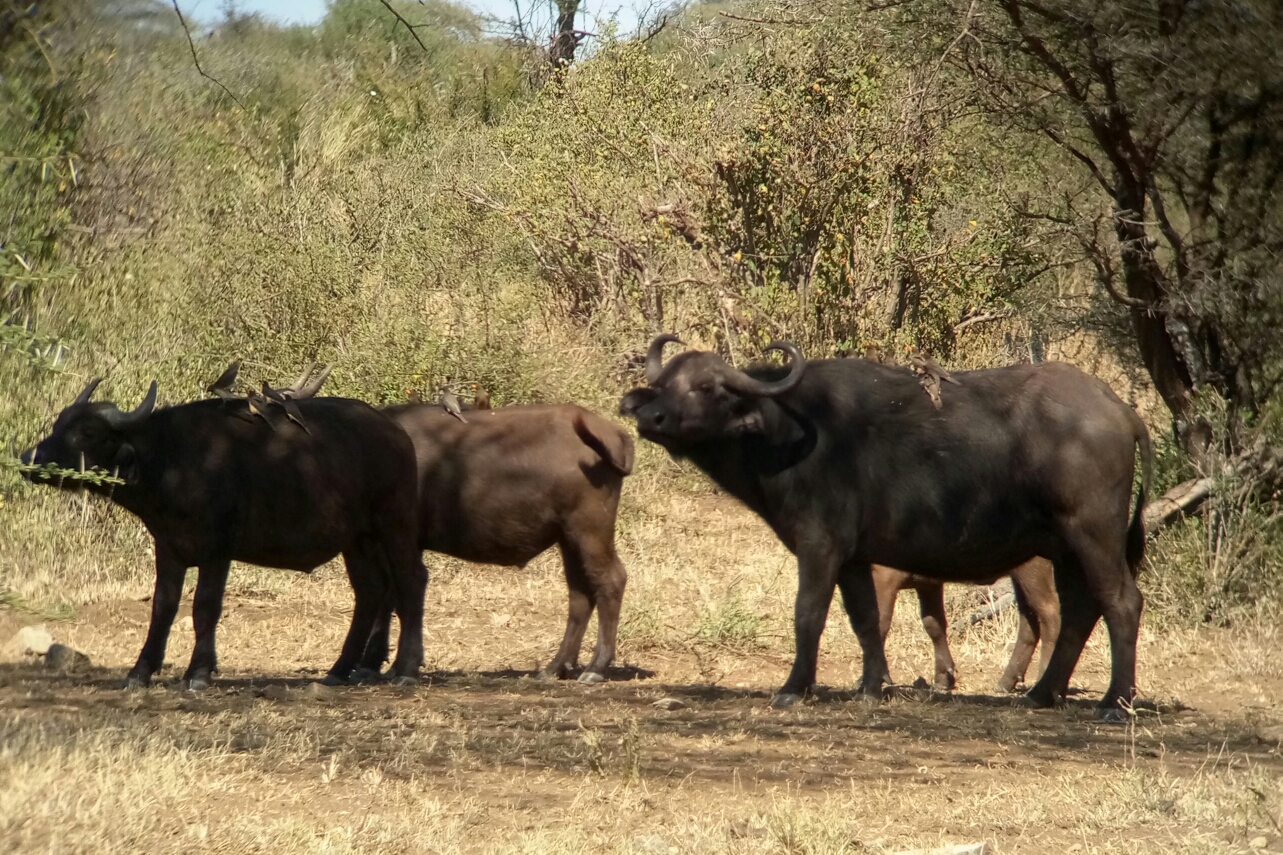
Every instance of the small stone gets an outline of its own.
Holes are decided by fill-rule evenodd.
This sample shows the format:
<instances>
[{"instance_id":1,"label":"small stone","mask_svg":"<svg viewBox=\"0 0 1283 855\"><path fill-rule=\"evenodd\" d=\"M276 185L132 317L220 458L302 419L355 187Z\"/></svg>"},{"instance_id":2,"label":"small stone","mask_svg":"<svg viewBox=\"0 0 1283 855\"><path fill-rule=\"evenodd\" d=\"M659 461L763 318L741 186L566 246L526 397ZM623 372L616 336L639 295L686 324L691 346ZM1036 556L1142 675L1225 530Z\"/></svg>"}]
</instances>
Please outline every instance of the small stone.
<instances>
[{"instance_id":1,"label":"small stone","mask_svg":"<svg viewBox=\"0 0 1283 855\"><path fill-rule=\"evenodd\" d=\"M54 643L49 646L45 655L45 667L51 669L67 672L76 671L88 668L91 664L91 660L87 655L68 646L58 643Z\"/></svg>"},{"instance_id":2,"label":"small stone","mask_svg":"<svg viewBox=\"0 0 1283 855\"><path fill-rule=\"evenodd\" d=\"M1249 841L1248 845L1250 849L1257 850L1264 849L1269 843L1268 839L1264 836L1258 836Z\"/></svg>"},{"instance_id":3,"label":"small stone","mask_svg":"<svg viewBox=\"0 0 1283 855\"><path fill-rule=\"evenodd\" d=\"M6 648L12 655L19 656L34 655L38 656L46 654L53 643L53 639L44 624L23 627L11 639Z\"/></svg>"},{"instance_id":4,"label":"small stone","mask_svg":"<svg viewBox=\"0 0 1283 855\"><path fill-rule=\"evenodd\" d=\"M652 706L658 709L668 711L672 711L680 709L686 706L685 702L677 698L671 697L665 697L653 702Z\"/></svg>"},{"instance_id":5,"label":"small stone","mask_svg":"<svg viewBox=\"0 0 1283 855\"><path fill-rule=\"evenodd\" d=\"M310 682L305 690L307 695L314 698L331 698L334 694L334 690L318 682Z\"/></svg>"},{"instance_id":6,"label":"small stone","mask_svg":"<svg viewBox=\"0 0 1283 855\"><path fill-rule=\"evenodd\" d=\"M269 700L278 701L283 701L288 699L289 695L289 690L287 686L273 684L265 687L262 691L262 697Z\"/></svg>"}]
</instances>

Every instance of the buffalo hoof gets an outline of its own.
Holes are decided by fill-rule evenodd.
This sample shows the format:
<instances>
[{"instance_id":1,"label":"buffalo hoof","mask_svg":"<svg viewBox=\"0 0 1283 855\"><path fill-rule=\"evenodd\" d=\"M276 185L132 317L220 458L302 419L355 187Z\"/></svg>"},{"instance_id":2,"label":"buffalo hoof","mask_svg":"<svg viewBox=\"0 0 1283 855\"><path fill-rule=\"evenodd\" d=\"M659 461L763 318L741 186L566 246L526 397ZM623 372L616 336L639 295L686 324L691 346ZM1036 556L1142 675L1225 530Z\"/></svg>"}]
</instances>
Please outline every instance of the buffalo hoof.
<instances>
[{"instance_id":1,"label":"buffalo hoof","mask_svg":"<svg viewBox=\"0 0 1283 855\"><path fill-rule=\"evenodd\" d=\"M328 674L320 681L321 685L328 687L334 687L346 685L347 681L341 677L333 673Z\"/></svg>"},{"instance_id":2,"label":"buffalo hoof","mask_svg":"<svg viewBox=\"0 0 1283 855\"><path fill-rule=\"evenodd\" d=\"M400 675L393 677L390 681L390 685L398 687L409 687L418 686L421 682L419 677L408 675Z\"/></svg>"},{"instance_id":3,"label":"buffalo hoof","mask_svg":"<svg viewBox=\"0 0 1283 855\"><path fill-rule=\"evenodd\" d=\"M1110 724L1125 724L1129 722L1131 715L1128 711L1118 707L1100 707L1096 709L1095 714L1097 720L1103 723Z\"/></svg>"},{"instance_id":4,"label":"buffalo hoof","mask_svg":"<svg viewBox=\"0 0 1283 855\"><path fill-rule=\"evenodd\" d=\"M1014 681L1010 682L1003 680L996 685L996 690L1000 693L1012 694L1017 691L1016 687L1017 685Z\"/></svg>"},{"instance_id":5,"label":"buffalo hoof","mask_svg":"<svg viewBox=\"0 0 1283 855\"><path fill-rule=\"evenodd\" d=\"M539 671L536 675L536 679L542 682L552 682L564 679L565 675L565 668L554 668L550 667Z\"/></svg>"},{"instance_id":6,"label":"buffalo hoof","mask_svg":"<svg viewBox=\"0 0 1283 855\"><path fill-rule=\"evenodd\" d=\"M350 674L347 682L351 685L369 685L383 682L383 675L376 669L372 669L362 666L357 666Z\"/></svg>"},{"instance_id":7,"label":"buffalo hoof","mask_svg":"<svg viewBox=\"0 0 1283 855\"><path fill-rule=\"evenodd\" d=\"M784 709L792 706L803 699L802 695L793 693L781 692L772 697L770 706L775 709Z\"/></svg>"},{"instance_id":8,"label":"buffalo hoof","mask_svg":"<svg viewBox=\"0 0 1283 855\"><path fill-rule=\"evenodd\" d=\"M145 689L149 687L151 682L150 675L146 675L132 672L125 679L122 689L126 691L135 691Z\"/></svg>"},{"instance_id":9,"label":"buffalo hoof","mask_svg":"<svg viewBox=\"0 0 1283 855\"><path fill-rule=\"evenodd\" d=\"M182 688L187 691L196 692L200 692L210 688L210 677L206 675L196 675L188 679L182 680Z\"/></svg>"},{"instance_id":10,"label":"buffalo hoof","mask_svg":"<svg viewBox=\"0 0 1283 855\"><path fill-rule=\"evenodd\" d=\"M578 682L586 684L598 684L606 681L606 677L601 673L593 671L584 671L578 678Z\"/></svg>"}]
</instances>

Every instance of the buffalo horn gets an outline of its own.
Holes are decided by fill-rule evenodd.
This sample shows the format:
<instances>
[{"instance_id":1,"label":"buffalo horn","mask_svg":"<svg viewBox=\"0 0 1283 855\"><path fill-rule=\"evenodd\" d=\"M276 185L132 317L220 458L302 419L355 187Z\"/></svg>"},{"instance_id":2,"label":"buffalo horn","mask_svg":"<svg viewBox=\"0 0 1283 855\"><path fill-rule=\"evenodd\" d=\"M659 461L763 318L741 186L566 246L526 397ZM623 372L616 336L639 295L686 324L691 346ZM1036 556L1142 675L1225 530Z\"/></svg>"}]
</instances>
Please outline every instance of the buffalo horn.
<instances>
[{"instance_id":1,"label":"buffalo horn","mask_svg":"<svg viewBox=\"0 0 1283 855\"><path fill-rule=\"evenodd\" d=\"M645 365L648 384L653 385L658 379L663 367L663 348L668 343L682 343L676 335L670 334L662 334L654 339L649 346Z\"/></svg>"},{"instance_id":2,"label":"buffalo horn","mask_svg":"<svg viewBox=\"0 0 1283 855\"><path fill-rule=\"evenodd\" d=\"M769 382L756 379L737 369L730 368L726 376L726 385L732 389L743 394L764 397L773 397L789 391L798 385L802 378L806 364L801 352L794 344L784 341L775 341L767 346L766 351L779 351L788 355L790 370L788 374L779 381Z\"/></svg>"},{"instance_id":3,"label":"buffalo horn","mask_svg":"<svg viewBox=\"0 0 1283 855\"><path fill-rule=\"evenodd\" d=\"M128 413L123 413L117 409L104 412L103 416L114 429L126 429L134 426L147 418L155 407L158 387L157 381L153 380L146 396L141 404L134 410Z\"/></svg>"},{"instance_id":4,"label":"buffalo horn","mask_svg":"<svg viewBox=\"0 0 1283 855\"><path fill-rule=\"evenodd\" d=\"M325 364L312 380L305 385L301 385L296 388L294 397L299 398L309 398L315 396L322 386L332 371L332 367Z\"/></svg>"},{"instance_id":5,"label":"buffalo horn","mask_svg":"<svg viewBox=\"0 0 1283 855\"><path fill-rule=\"evenodd\" d=\"M76 405L84 404L89 401L93 393L101 382L102 378L96 378L91 380L77 397L73 403Z\"/></svg>"}]
</instances>

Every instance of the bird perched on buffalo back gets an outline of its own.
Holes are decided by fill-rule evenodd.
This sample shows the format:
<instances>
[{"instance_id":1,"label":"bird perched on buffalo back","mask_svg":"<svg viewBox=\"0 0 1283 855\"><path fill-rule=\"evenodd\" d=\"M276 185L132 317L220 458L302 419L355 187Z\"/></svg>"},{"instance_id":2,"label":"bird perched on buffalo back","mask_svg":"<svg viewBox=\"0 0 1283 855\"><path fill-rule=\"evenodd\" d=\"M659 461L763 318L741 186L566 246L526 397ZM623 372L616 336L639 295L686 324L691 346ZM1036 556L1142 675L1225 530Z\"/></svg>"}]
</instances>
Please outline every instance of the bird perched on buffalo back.
<instances>
[{"instance_id":1,"label":"bird perched on buffalo back","mask_svg":"<svg viewBox=\"0 0 1283 855\"><path fill-rule=\"evenodd\" d=\"M919 376L919 382L926 391L936 409L940 409L943 405L940 393L941 381L962 385L949 372L939 365L927 354L921 351L909 353L909 365Z\"/></svg>"},{"instance_id":2,"label":"bird perched on buffalo back","mask_svg":"<svg viewBox=\"0 0 1283 855\"><path fill-rule=\"evenodd\" d=\"M491 409L491 402L489 393L477 383L473 383L471 387L473 391L473 408L477 410L487 410Z\"/></svg>"},{"instance_id":3,"label":"bird perched on buffalo back","mask_svg":"<svg viewBox=\"0 0 1283 855\"><path fill-rule=\"evenodd\" d=\"M228 367L214 382L207 387L206 391L214 394L224 402L236 398L232 390L238 375L240 365L239 361L234 361Z\"/></svg>"},{"instance_id":4,"label":"bird perched on buffalo back","mask_svg":"<svg viewBox=\"0 0 1283 855\"><path fill-rule=\"evenodd\" d=\"M406 390L406 398L408 403L421 403L422 399L420 394L417 389L411 388Z\"/></svg>"},{"instance_id":5,"label":"bird perched on buffalo back","mask_svg":"<svg viewBox=\"0 0 1283 855\"><path fill-rule=\"evenodd\" d=\"M286 397L281 390L274 389L265 381L262 387L262 395L268 402L282 407L288 419L296 424L310 435L311 432L303 421L301 413L294 399Z\"/></svg>"},{"instance_id":6,"label":"bird perched on buffalo back","mask_svg":"<svg viewBox=\"0 0 1283 855\"><path fill-rule=\"evenodd\" d=\"M441 387L440 391L439 402L445 411L462 422L466 423L467 419L463 416L459 402L457 398L450 388L448 382Z\"/></svg>"}]
</instances>

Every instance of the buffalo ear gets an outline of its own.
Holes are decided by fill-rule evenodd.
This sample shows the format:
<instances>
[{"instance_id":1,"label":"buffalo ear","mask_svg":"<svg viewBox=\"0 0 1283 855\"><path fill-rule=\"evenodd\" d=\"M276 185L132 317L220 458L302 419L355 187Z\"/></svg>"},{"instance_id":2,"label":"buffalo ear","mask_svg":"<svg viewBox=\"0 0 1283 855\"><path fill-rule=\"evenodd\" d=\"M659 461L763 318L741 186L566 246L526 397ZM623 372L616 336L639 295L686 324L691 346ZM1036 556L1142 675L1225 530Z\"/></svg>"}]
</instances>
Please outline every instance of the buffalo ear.
<instances>
[{"instance_id":1,"label":"buffalo ear","mask_svg":"<svg viewBox=\"0 0 1283 855\"><path fill-rule=\"evenodd\" d=\"M113 460L114 473L127 483L136 483L138 476L137 455L132 443L124 442L119 446Z\"/></svg>"},{"instance_id":2,"label":"buffalo ear","mask_svg":"<svg viewBox=\"0 0 1283 855\"><path fill-rule=\"evenodd\" d=\"M652 388L642 387L631 390L622 398L619 409L620 416L629 416L635 414L637 410L654 400L658 395L658 391Z\"/></svg>"},{"instance_id":3,"label":"buffalo ear","mask_svg":"<svg viewBox=\"0 0 1283 855\"><path fill-rule=\"evenodd\" d=\"M748 434L762 434L766 431L765 421L760 408L753 402L741 398L742 405L735 407L735 413L728 421L726 425L726 434L736 436Z\"/></svg>"}]
</instances>

